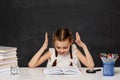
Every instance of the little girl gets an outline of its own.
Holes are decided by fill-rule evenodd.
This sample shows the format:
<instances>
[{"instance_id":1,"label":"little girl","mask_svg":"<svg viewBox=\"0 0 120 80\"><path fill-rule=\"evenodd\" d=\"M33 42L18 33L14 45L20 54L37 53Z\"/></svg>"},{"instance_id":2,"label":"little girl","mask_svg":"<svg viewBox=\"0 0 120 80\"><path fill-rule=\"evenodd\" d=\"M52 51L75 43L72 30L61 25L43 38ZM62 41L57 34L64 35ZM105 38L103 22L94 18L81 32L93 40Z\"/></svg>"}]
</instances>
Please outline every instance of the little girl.
<instances>
[{"instance_id":1,"label":"little girl","mask_svg":"<svg viewBox=\"0 0 120 80\"><path fill-rule=\"evenodd\" d=\"M49 48L49 50L44 54L43 54L46 49L47 49L48 45L48 36L47 31L45 35L45 40L43 45L34 56L33 56L28 65L30 67L36 67L40 65L47 60L48 60L47 67L51 67L56 66L60 67L67 66L72 66L81 67L80 62L80 60L82 64L83 63L86 67L93 68L94 66L94 62L92 57L86 45L81 41L80 36L78 32L76 32L76 41L75 39L76 44L84 50L85 55L83 55L81 51L77 48L75 44L73 44L73 37L71 31L70 31L66 28L58 28L53 34L53 43L55 48Z\"/></svg>"}]
</instances>

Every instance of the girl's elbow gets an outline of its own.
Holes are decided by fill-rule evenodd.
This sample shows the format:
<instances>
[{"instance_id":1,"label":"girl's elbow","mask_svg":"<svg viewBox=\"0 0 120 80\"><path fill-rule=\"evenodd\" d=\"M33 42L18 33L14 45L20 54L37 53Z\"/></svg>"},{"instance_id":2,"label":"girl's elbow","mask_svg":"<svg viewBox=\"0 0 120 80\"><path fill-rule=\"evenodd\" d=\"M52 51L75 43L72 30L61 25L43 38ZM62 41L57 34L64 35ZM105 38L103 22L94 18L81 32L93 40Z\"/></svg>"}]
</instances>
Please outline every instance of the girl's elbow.
<instances>
[{"instance_id":1,"label":"girl's elbow","mask_svg":"<svg viewBox=\"0 0 120 80\"><path fill-rule=\"evenodd\" d=\"M28 62L28 67L31 68L35 68L35 66L29 63Z\"/></svg>"},{"instance_id":2,"label":"girl's elbow","mask_svg":"<svg viewBox=\"0 0 120 80\"><path fill-rule=\"evenodd\" d=\"M94 68L95 64L93 63L92 63L87 66L90 68Z\"/></svg>"}]
</instances>

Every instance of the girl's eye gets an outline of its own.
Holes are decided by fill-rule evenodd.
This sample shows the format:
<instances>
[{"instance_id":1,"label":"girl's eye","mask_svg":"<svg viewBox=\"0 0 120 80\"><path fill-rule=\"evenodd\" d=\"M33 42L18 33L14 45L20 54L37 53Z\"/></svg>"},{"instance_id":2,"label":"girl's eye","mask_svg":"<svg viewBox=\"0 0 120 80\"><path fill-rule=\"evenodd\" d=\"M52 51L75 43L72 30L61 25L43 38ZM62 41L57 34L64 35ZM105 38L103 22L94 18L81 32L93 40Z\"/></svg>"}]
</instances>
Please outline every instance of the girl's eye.
<instances>
[{"instance_id":1,"label":"girl's eye","mask_svg":"<svg viewBox=\"0 0 120 80\"><path fill-rule=\"evenodd\" d=\"M67 49L69 47L64 47L64 49Z\"/></svg>"},{"instance_id":2,"label":"girl's eye","mask_svg":"<svg viewBox=\"0 0 120 80\"><path fill-rule=\"evenodd\" d=\"M60 47L55 47L58 49L60 49Z\"/></svg>"}]
</instances>

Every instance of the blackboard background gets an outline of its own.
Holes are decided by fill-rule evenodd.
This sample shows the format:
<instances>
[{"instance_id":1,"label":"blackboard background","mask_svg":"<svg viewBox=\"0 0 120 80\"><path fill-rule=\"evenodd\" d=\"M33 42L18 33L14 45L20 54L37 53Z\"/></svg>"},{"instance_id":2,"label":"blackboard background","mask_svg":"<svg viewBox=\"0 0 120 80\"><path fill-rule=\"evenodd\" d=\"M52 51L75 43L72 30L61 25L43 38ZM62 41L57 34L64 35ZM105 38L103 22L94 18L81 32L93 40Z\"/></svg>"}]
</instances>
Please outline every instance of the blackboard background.
<instances>
[{"instance_id":1,"label":"blackboard background","mask_svg":"<svg viewBox=\"0 0 120 80\"><path fill-rule=\"evenodd\" d=\"M120 54L120 5L119 7L120 1L118 0L0 0L0 45L5 46L14 46L18 48L17 53L19 67L23 67L27 66L28 63L31 58L38 50L42 45L44 41L44 33L47 31L49 35L49 47L52 47L52 43L51 38L53 30L54 31L59 27L66 27L70 29L73 33L74 37L77 30L80 34L83 41L85 42L89 49L92 55L95 62L95 66L102 66L102 62L99 57L100 52L111 53L116 53ZM115 66L120 66L120 57L116 62ZM44 64L40 66L46 66L46 63L44 63Z\"/></svg>"}]
</instances>

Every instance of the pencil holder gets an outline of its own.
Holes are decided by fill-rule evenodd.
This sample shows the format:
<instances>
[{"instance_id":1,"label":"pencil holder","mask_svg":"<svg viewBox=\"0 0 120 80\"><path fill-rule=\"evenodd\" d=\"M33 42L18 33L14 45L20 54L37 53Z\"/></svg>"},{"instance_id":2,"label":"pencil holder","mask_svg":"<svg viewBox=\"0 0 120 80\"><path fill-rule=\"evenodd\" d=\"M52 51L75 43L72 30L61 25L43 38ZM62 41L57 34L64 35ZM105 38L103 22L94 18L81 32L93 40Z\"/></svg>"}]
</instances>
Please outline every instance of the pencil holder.
<instances>
[{"instance_id":1,"label":"pencil holder","mask_svg":"<svg viewBox=\"0 0 120 80\"><path fill-rule=\"evenodd\" d=\"M106 76L114 76L114 64L116 63L112 62L107 62L103 63L103 75Z\"/></svg>"}]
</instances>

